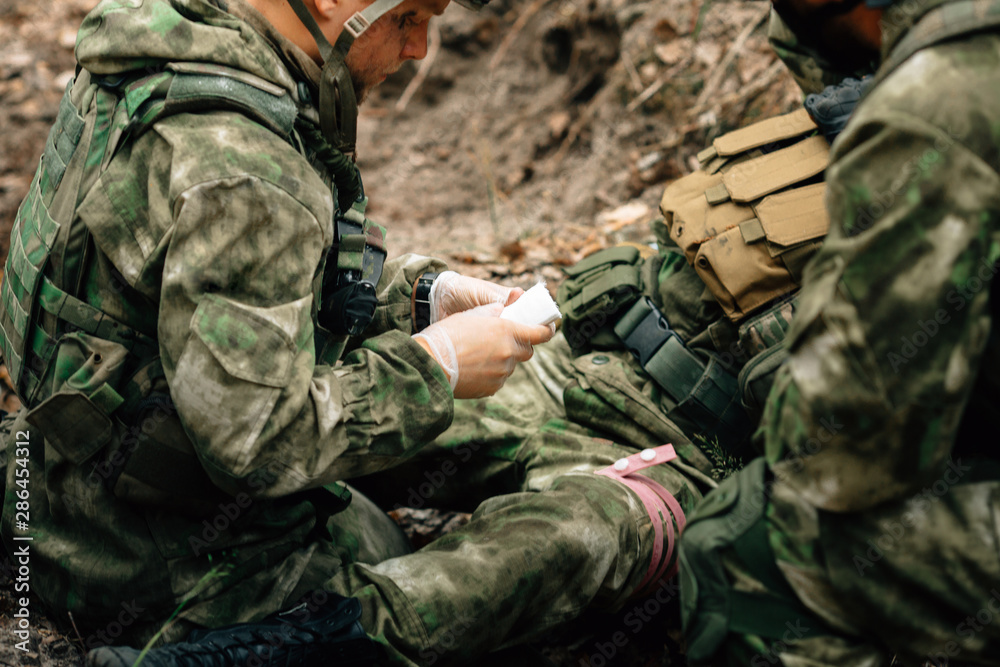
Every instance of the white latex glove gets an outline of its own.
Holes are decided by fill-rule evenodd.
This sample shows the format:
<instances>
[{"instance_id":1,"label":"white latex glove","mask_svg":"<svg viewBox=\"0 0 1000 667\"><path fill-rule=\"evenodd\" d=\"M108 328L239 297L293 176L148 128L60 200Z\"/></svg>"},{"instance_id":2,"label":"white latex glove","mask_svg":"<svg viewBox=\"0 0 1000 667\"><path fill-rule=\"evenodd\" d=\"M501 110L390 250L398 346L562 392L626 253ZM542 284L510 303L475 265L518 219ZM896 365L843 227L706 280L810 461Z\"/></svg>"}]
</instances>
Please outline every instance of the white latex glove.
<instances>
[{"instance_id":1,"label":"white latex glove","mask_svg":"<svg viewBox=\"0 0 1000 667\"><path fill-rule=\"evenodd\" d=\"M526 325L498 318L503 306L498 302L451 315L428 327L413 336L439 363L449 379L456 398L478 398L492 395L501 388L518 363L529 359L533 353L533 346L549 340L554 334L553 328L545 325Z\"/></svg>"},{"instance_id":2,"label":"white latex glove","mask_svg":"<svg viewBox=\"0 0 1000 667\"><path fill-rule=\"evenodd\" d=\"M429 295L431 324L442 320L451 315L469 310L476 307L498 302L503 306L509 305L523 293L524 289L506 287L487 281L462 275L452 271L444 271L434 280Z\"/></svg>"}]
</instances>

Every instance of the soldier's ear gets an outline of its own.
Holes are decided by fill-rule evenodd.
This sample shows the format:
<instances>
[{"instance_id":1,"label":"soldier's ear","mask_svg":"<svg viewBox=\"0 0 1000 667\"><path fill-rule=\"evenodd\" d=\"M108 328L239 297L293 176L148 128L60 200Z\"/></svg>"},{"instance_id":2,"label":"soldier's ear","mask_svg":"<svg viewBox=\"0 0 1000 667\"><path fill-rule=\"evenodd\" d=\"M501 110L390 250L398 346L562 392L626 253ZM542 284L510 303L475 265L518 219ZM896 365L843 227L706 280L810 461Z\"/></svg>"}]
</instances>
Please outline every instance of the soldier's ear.
<instances>
[{"instance_id":1,"label":"soldier's ear","mask_svg":"<svg viewBox=\"0 0 1000 667\"><path fill-rule=\"evenodd\" d=\"M345 0L313 0L313 4L319 17L325 19L331 19L336 18L339 13L343 12L343 5L346 4Z\"/></svg>"}]
</instances>

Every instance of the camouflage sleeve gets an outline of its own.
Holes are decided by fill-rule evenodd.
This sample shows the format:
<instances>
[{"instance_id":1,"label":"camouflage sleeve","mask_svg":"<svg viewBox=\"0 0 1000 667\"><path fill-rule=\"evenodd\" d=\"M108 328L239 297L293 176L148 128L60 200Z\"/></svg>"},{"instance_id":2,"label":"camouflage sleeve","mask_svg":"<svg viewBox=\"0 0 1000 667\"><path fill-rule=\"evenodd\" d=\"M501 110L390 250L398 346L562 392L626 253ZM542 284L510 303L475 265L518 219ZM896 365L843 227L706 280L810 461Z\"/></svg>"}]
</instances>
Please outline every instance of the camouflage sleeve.
<instances>
[{"instance_id":1,"label":"camouflage sleeve","mask_svg":"<svg viewBox=\"0 0 1000 667\"><path fill-rule=\"evenodd\" d=\"M850 72L841 70L835 67L814 50L800 43L795 34L772 8L768 29L768 39L773 49L789 70L795 80L806 95L820 92L828 86L836 84L850 76L860 78L872 72Z\"/></svg>"},{"instance_id":2,"label":"camouflage sleeve","mask_svg":"<svg viewBox=\"0 0 1000 667\"><path fill-rule=\"evenodd\" d=\"M990 331L990 288L1000 250L1000 179L997 172L998 145L990 125L981 122L978 110L1000 104L995 64L984 65L982 81L957 75L955 65L922 54L873 91L836 145L828 175L831 234L807 271L798 311L788 338L791 355L776 377L762 425L767 457L776 474L786 478L813 506L830 511L856 511L911 494L938 478L955 442L956 431L974 383ZM942 100L963 100L986 95L980 104L941 104ZM930 83L947 89L926 96Z\"/></svg>"},{"instance_id":3,"label":"camouflage sleeve","mask_svg":"<svg viewBox=\"0 0 1000 667\"><path fill-rule=\"evenodd\" d=\"M316 363L313 318L313 285L324 249L329 247L332 231L329 191L299 156L280 140L260 147L260 137L241 142L239 121L223 118L217 127L198 127L214 121L187 119L185 123L163 123L156 129L173 149L164 172L170 199L163 263L158 327L164 368L174 403L207 473L222 489L277 496L378 470L406 457L450 424L454 403L448 383L436 362L404 331L393 329L369 338L335 367ZM225 145L213 150L191 150L216 134ZM406 277L405 261L401 268L390 268L390 275Z\"/></svg>"},{"instance_id":4,"label":"camouflage sleeve","mask_svg":"<svg viewBox=\"0 0 1000 667\"><path fill-rule=\"evenodd\" d=\"M413 285L421 275L427 272L439 273L447 270L447 266L443 261L414 254L408 254L387 260L378 287L379 304L372 322L366 330L366 335L370 336L396 329L411 334L413 325L412 319L411 304ZM391 248L391 234L388 238Z\"/></svg>"}]
</instances>

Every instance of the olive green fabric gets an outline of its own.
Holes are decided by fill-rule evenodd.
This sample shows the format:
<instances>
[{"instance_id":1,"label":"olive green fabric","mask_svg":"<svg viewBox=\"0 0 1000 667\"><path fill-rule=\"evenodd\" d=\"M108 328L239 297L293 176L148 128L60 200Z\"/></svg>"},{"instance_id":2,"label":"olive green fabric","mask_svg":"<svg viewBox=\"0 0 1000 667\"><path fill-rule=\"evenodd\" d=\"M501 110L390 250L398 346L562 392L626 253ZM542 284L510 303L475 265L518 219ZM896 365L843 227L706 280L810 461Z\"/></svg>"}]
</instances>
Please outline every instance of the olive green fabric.
<instances>
[{"instance_id":1,"label":"olive green fabric","mask_svg":"<svg viewBox=\"0 0 1000 667\"><path fill-rule=\"evenodd\" d=\"M994 327L998 309L994 282L1000 251L1000 147L990 113L1000 107L1000 33L985 22L1000 11L995 2L929 2L895 3L883 16L884 57L889 59L913 26L926 16L933 26L971 18L975 31L923 48L881 79L863 100L835 145L827 177L831 232L808 268L787 340L789 356L780 369L763 411L762 436L775 481L766 510L768 531L778 567L802 604L838 634L808 639L790 636L778 642L747 634L730 634L717 658L721 664L843 665L936 664L1000 664L1000 559L997 554L998 479L995 440L1000 384L1000 349ZM730 559L725 569L733 587L768 588L744 566Z\"/></svg>"}]
</instances>

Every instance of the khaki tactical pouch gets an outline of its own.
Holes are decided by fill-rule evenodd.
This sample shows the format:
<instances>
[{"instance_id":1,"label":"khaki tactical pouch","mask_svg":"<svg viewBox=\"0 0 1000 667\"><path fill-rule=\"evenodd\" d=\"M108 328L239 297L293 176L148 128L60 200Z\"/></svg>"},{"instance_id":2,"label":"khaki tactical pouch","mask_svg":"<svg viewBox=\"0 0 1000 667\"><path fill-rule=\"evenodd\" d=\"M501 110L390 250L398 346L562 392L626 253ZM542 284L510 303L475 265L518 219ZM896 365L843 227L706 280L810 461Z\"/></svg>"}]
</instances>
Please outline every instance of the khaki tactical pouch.
<instances>
[{"instance_id":1,"label":"khaki tactical pouch","mask_svg":"<svg viewBox=\"0 0 1000 667\"><path fill-rule=\"evenodd\" d=\"M825 185L819 180L828 163L829 147L804 109L744 128L716 139L712 147L698 155L703 168L667 186L660 204L671 239L678 245L732 322L739 321L760 307L800 287L803 268L828 231L829 222L824 203Z\"/></svg>"}]
</instances>

